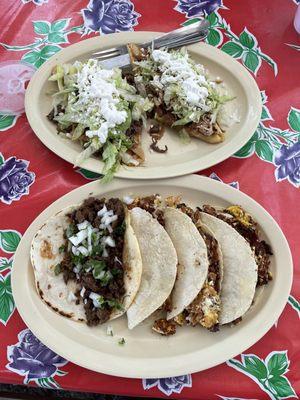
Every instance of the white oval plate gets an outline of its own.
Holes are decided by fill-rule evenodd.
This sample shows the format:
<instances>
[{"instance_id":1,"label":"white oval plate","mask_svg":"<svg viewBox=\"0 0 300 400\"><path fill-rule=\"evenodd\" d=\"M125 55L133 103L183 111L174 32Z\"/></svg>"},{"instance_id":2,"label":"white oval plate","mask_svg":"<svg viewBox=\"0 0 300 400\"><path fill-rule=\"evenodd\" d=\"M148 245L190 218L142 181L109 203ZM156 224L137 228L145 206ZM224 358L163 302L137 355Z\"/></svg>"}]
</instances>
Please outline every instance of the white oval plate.
<instances>
[{"instance_id":1,"label":"white oval plate","mask_svg":"<svg viewBox=\"0 0 300 400\"><path fill-rule=\"evenodd\" d=\"M226 185L205 177L193 175L179 178L155 181L114 180L111 184L103 186L96 182L89 183L72 191L55 202L42 212L30 226L24 235L15 254L12 272L12 289L17 308L24 321L36 336L46 345L61 356L85 368L112 375L135 378L150 378L177 376L210 368L244 351L255 343L269 330L279 317L287 301L292 281L292 260L288 244L282 232L276 222L259 204L243 193ZM106 336L107 324L90 329L87 325L68 320L56 314L41 301L35 289L33 273L29 255L32 237L48 218L66 206L78 203L92 195L109 197L114 196L121 197L128 193L139 195L159 193L163 196L180 194L187 203L196 206L204 203L226 206L230 204L240 204L259 222L263 238L270 244L274 254L271 263L271 269L274 279L257 294L255 302L240 324L232 328L224 327L217 333L212 333L200 328L183 327L178 329L176 335L165 338L151 331L151 321L147 321L131 331L127 330L126 317L122 317L109 323L113 328L114 336ZM124 336L127 343L123 346L118 345L118 340Z\"/></svg>"},{"instance_id":2,"label":"white oval plate","mask_svg":"<svg viewBox=\"0 0 300 400\"><path fill-rule=\"evenodd\" d=\"M150 136L144 131L142 143L145 152L146 160L141 167L130 167L122 166L116 174L117 177L133 179L153 179L180 176L208 168L230 157L246 143L253 134L259 122L262 108L260 93L255 81L246 69L238 62L220 50L204 43L200 43L188 47L190 54L194 60L204 65L209 71L212 77L220 76L230 91L236 98L231 106L236 108L240 117L240 122L228 130L225 141L217 145L209 144L193 138L190 143L184 145L174 131L167 129L163 139L159 142L161 147L168 146L168 153L160 154L148 151L151 140ZM131 42L142 43L160 34L153 32L123 32L115 34L85 40L65 48L40 67L31 80L26 92L25 103L26 115L33 130L41 141L56 154L70 163L74 163L77 156L82 149L80 145L57 135L55 125L45 117L52 109L50 92L55 88L55 83L48 81L52 69L58 63L72 62L89 58L93 52L104 47L116 46ZM80 166L100 174L104 163L95 157L91 157Z\"/></svg>"}]
</instances>

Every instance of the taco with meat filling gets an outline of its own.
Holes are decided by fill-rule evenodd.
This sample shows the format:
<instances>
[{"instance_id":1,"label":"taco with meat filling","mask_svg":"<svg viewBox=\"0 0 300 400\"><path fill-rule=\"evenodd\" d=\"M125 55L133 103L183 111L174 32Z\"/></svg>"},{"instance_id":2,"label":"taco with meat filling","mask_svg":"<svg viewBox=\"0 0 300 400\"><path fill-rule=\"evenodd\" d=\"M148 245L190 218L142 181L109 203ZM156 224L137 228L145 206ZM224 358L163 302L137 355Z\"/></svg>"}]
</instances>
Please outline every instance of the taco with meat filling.
<instances>
[{"instance_id":1,"label":"taco with meat filling","mask_svg":"<svg viewBox=\"0 0 300 400\"><path fill-rule=\"evenodd\" d=\"M141 201L137 201L130 208L130 218L133 230L137 238L141 255L143 268L140 286L135 298L127 311L128 325L130 330L139 324L161 307L168 299L173 288L176 277L178 260L175 248L168 234L163 227L162 214L158 214L159 222L150 211L156 208L148 203L146 199ZM146 207L139 207L144 204Z\"/></svg>"},{"instance_id":2,"label":"taco with meat filling","mask_svg":"<svg viewBox=\"0 0 300 400\"><path fill-rule=\"evenodd\" d=\"M90 326L94 326L118 317L125 313L133 301L139 288L142 274L142 261L138 243L130 222L130 216L126 207L122 201L116 198L106 199L101 199L90 197L80 205L64 209L49 219L34 236L31 247L31 259L38 293L42 300L57 313L77 321L84 321Z\"/></svg>"},{"instance_id":3,"label":"taco with meat filling","mask_svg":"<svg viewBox=\"0 0 300 400\"><path fill-rule=\"evenodd\" d=\"M248 241L230 224L226 222L221 218L222 212L218 213L215 209L210 206L203 206L204 212L200 212L200 219L213 233L220 245L223 258L223 277L220 297L221 303L221 309L219 321L221 325L239 322L243 316L248 310L253 302L258 279L258 264L255 257L255 254ZM211 213L215 210L214 215Z\"/></svg>"},{"instance_id":4,"label":"taco with meat filling","mask_svg":"<svg viewBox=\"0 0 300 400\"><path fill-rule=\"evenodd\" d=\"M219 297L222 277L222 258L220 248L211 231L199 221L199 212L195 212L184 204L179 204L180 198L170 197L164 200L158 194L142 198L137 198L130 207L138 207L149 213L163 227L170 238L175 248L178 260L176 280L171 292L162 307L166 317L155 321L153 328L156 332L166 335L174 334L176 330L176 324L183 325L184 323L194 326L199 324L208 329L213 330L218 330L220 307L220 301Z\"/></svg>"}]
</instances>

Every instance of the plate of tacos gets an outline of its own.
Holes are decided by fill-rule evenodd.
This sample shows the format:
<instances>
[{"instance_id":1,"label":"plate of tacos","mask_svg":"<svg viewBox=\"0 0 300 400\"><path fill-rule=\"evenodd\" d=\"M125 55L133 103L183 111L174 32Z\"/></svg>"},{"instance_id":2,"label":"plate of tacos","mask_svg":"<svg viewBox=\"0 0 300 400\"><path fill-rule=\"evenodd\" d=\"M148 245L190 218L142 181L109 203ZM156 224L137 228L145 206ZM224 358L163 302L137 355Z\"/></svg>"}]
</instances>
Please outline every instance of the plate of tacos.
<instances>
[{"instance_id":1,"label":"plate of tacos","mask_svg":"<svg viewBox=\"0 0 300 400\"><path fill-rule=\"evenodd\" d=\"M44 64L33 77L26 91L25 108L29 123L40 140L51 150L59 156L75 165L103 175L102 182L109 182L114 176L132 179L152 179L179 176L205 169L228 158L241 148L252 136L260 119L262 106L260 93L255 81L242 65L219 49L204 43L200 43L176 50L158 49L136 52L136 44L146 42L160 34L153 32L124 32L102 37L87 39L63 49ZM100 49L117 46L127 44L132 56L132 67L122 70L118 68L106 69L92 57L92 53Z\"/></svg>"},{"instance_id":2,"label":"plate of tacos","mask_svg":"<svg viewBox=\"0 0 300 400\"><path fill-rule=\"evenodd\" d=\"M25 233L15 254L12 272L12 289L17 308L24 321L36 336L51 349L72 362L95 371L118 376L138 378L175 376L207 369L221 363L245 350L261 338L277 321L287 301L292 281L292 261L288 243L276 222L260 205L242 192L209 178L194 175L167 180L147 181L115 180L104 187L95 182L77 188L56 201L38 216Z\"/></svg>"}]
</instances>

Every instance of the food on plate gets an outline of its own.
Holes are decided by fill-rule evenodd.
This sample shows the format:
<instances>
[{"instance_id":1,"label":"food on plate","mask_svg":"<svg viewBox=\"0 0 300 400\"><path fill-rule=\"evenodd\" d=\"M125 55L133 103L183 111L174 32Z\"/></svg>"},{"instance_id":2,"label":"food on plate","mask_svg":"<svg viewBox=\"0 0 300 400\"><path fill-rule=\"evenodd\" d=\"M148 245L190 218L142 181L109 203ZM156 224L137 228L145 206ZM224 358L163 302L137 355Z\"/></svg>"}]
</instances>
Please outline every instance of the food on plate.
<instances>
[{"instance_id":1,"label":"food on plate","mask_svg":"<svg viewBox=\"0 0 300 400\"><path fill-rule=\"evenodd\" d=\"M221 91L217 84L208 77L208 74L203 65L197 64L190 58L186 49L182 48L183 49L170 51L162 49L150 50L140 61L140 56L134 64L134 75L135 85L141 95L146 95L154 104L153 112L156 120L167 126L172 127L190 136L195 137L209 143L219 143L225 140L224 132L220 123L222 114L226 112L224 109L223 104L232 99L226 92Z\"/></svg>"},{"instance_id":2,"label":"food on plate","mask_svg":"<svg viewBox=\"0 0 300 400\"><path fill-rule=\"evenodd\" d=\"M176 322L180 325L184 322L190 325L195 326L199 324L212 331L218 330L221 305L220 295L223 276L223 259L221 249L219 243L213 233L201 220L199 210L194 210L183 203L176 204L177 210L186 215L194 225L203 239L206 247L208 267L207 272L205 276L205 280L201 286L201 289L191 303L183 310L182 314L175 318Z\"/></svg>"},{"instance_id":3,"label":"food on plate","mask_svg":"<svg viewBox=\"0 0 300 400\"><path fill-rule=\"evenodd\" d=\"M177 316L185 310L192 302L196 297L202 288L207 276L208 270L208 262L207 249L204 240L196 227L190 218L186 214L175 208L167 207L164 211L164 216L165 228L173 243L177 253L178 259L177 276L171 297L171 309L167 314L167 320L171 319Z\"/></svg>"},{"instance_id":4,"label":"food on plate","mask_svg":"<svg viewBox=\"0 0 300 400\"><path fill-rule=\"evenodd\" d=\"M98 199L91 197L78 206L68 207L49 219L40 229L34 237L31 248L31 258L38 294L46 304L59 314L78 321L84 321L90 326L97 325L118 317L127 311L135 296L139 287L142 271L142 260L137 240L131 226L129 214L123 202L117 198L105 199Z\"/></svg>"},{"instance_id":5,"label":"food on plate","mask_svg":"<svg viewBox=\"0 0 300 400\"><path fill-rule=\"evenodd\" d=\"M153 326L153 330L164 335L175 334L177 325L187 324L194 326L198 324L213 331L218 330L220 307L220 292L222 276L222 257L219 245L212 233L200 220L199 211L194 212L191 208L180 202L180 196L171 196L163 200L158 194L146 197L138 197L130 204L129 208L138 206L149 212L165 228L173 243L178 256L177 277L171 294L162 308L166 313L166 318L157 319Z\"/></svg>"},{"instance_id":6,"label":"food on plate","mask_svg":"<svg viewBox=\"0 0 300 400\"><path fill-rule=\"evenodd\" d=\"M203 205L203 211L219 218L230 225L241 234L250 245L255 257L255 260L258 266L258 285L266 284L272 279L272 275L269 269L270 265L270 256L272 253L270 246L265 241L260 239L260 234L257 223L254 220L248 213L239 206L235 205L222 209L210 206L211 205Z\"/></svg>"},{"instance_id":7,"label":"food on plate","mask_svg":"<svg viewBox=\"0 0 300 400\"><path fill-rule=\"evenodd\" d=\"M220 324L226 324L235 321L244 315L251 305L255 294L255 290L257 283L257 265L253 254L251 248L245 239L233 228L228 224L218 218L206 213L201 213L201 221L210 228L220 245L223 258L223 276L221 294L221 303Z\"/></svg>"},{"instance_id":8,"label":"food on plate","mask_svg":"<svg viewBox=\"0 0 300 400\"><path fill-rule=\"evenodd\" d=\"M134 45L129 45L133 67L130 73L123 73L118 67L110 70L103 69L97 60L91 59L84 62L76 61L72 64L57 65L53 70L49 80L55 83L56 88L53 94L53 109L48 115L49 119L56 124L58 134L81 145L82 151L74 162L77 166L91 156L99 157L104 162L102 182L109 182L122 163L128 166L140 166L146 159L141 143L143 127L146 127L148 118L152 123L149 132L152 139L150 150L160 153L166 153L169 147L160 148L157 143L163 136L163 129L159 124L174 128L184 140L192 136L210 143L219 143L223 141L226 127L222 122L227 114L223 105L232 98L215 81L211 80L203 66L194 62L184 48L177 51L141 49Z\"/></svg>"},{"instance_id":9,"label":"food on plate","mask_svg":"<svg viewBox=\"0 0 300 400\"><path fill-rule=\"evenodd\" d=\"M212 332L219 330L221 325L234 325L240 322L255 300L255 292L258 285L267 284L272 278L270 267L271 248L261 237L257 224L247 212L237 205L222 208L208 205L193 208L181 201L181 196L175 195L166 198L156 195L116 198L88 198L82 204L64 209L49 219L40 229L34 237L31 248L31 257L38 294L47 305L63 316L95 326L116 318L126 313L129 329L133 329L149 317L155 319L152 329L165 336L175 334L179 326L200 326Z\"/></svg>"},{"instance_id":10,"label":"food on plate","mask_svg":"<svg viewBox=\"0 0 300 400\"><path fill-rule=\"evenodd\" d=\"M91 59L84 63L77 61L73 64L65 64L56 66L49 80L57 83L57 90L53 95L53 109L47 117L57 125L57 132L74 141L80 142L83 149L75 163L79 165L93 154L100 157L104 163L102 174L104 175L103 182L110 180L118 168L121 162L130 166L136 166L143 162L145 157L141 144L141 135L143 123L146 118L146 111L150 110L153 106L149 99L138 95L135 88L123 78L120 69L104 70L97 61Z\"/></svg>"},{"instance_id":11,"label":"food on plate","mask_svg":"<svg viewBox=\"0 0 300 400\"><path fill-rule=\"evenodd\" d=\"M128 325L129 329L133 328L148 317L161 306L168 298L173 288L176 277L178 260L177 259L176 251L169 236L160 223L147 211L139 207L135 207L130 210L130 217L133 230L137 238L140 249L143 269L140 287L133 302L127 311Z\"/></svg>"}]
</instances>

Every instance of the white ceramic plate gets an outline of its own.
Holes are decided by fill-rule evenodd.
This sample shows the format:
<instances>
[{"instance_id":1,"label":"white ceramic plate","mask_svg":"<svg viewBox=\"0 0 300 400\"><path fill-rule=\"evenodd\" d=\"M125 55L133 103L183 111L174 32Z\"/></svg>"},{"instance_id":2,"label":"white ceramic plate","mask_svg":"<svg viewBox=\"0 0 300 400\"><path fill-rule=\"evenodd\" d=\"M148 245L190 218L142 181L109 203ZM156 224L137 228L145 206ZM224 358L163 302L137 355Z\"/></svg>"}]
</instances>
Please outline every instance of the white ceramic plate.
<instances>
[{"instance_id":1,"label":"white ceramic plate","mask_svg":"<svg viewBox=\"0 0 300 400\"><path fill-rule=\"evenodd\" d=\"M194 175L179 178L155 181L146 181L116 180L109 185L102 186L97 182L90 183L72 191L55 202L39 215L26 231L15 254L12 272L12 283L13 295L19 312L24 321L36 336L51 349L67 359L79 365L95 371L118 376L137 378L147 378L177 376L202 370L215 366L244 351L256 342L268 331L278 318L287 302L292 280L292 260L288 244L280 228L270 215L258 204L246 195L239 191L209 178ZM176 335L165 338L151 331L151 321L147 321L131 331L127 329L126 316L110 322L114 332L114 337L106 335L107 325L90 328L84 324L71 321L55 313L41 301L35 289L33 273L29 257L31 240L36 232L48 218L66 206L78 203L91 195L110 197L115 196L122 196L129 193L139 195L158 193L162 195L182 195L184 201L193 206L205 203L223 206L230 204L239 204L259 221L262 235L271 246L273 254L270 268L275 279L258 292L254 304L240 324L232 328L224 327L217 333L210 333L204 329L187 327L179 329ZM118 340L124 336L127 343L123 346L118 345Z\"/></svg>"},{"instance_id":2,"label":"white ceramic plate","mask_svg":"<svg viewBox=\"0 0 300 400\"><path fill-rule=\"evenodd\" d=\"M124 166L116 173L117 177L133 179L153 179L179 176L202 170L218 163L228 158L243 146L253 134L259 122L262 108L260 93L255 81L244 67L235 60L220 50L204 43L189 46L189 51L193 59L208 68L212 77L221 77L230 91L236 98L230 106L236 108L240 117L240 123L234 125L228 130L225 141L217 145L209 144L193 138L189 144L183 145L175 131L168 129L160 143L161 147L168 146L168 153L160 154L148 151L151 140L150 136L145 132L142 143L145 152L146 160L142 167L128 167ZM57 53L38 70L31 80L26 93L25 104L26 114L31 127L42 142L57 155L73 164L81 149L80 145L57 135L55 125L45 117L52 110L50 91L55 88L55 83L48 81L52 69L58 63L72 62L89 58L95 50L131 42L142 43L160 34L153 32L133 32L127 33L123 32L102 37L91 38L70 46ZM91 157L83 163L82 167L97 173L101 172L103 165L99 158Z\"/></svg>"}]
</instances>

